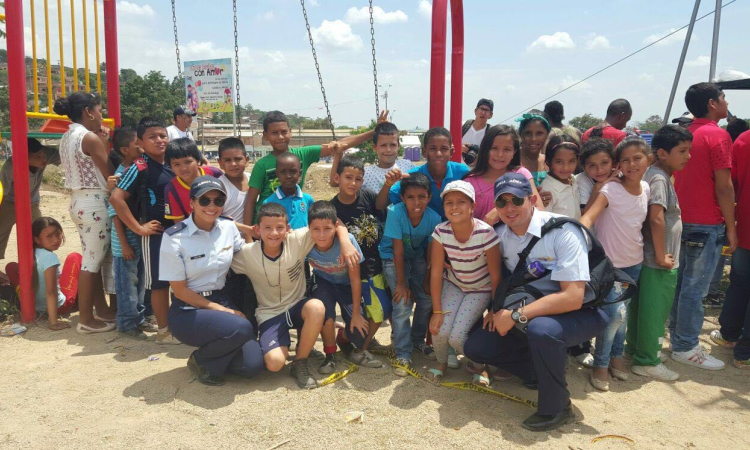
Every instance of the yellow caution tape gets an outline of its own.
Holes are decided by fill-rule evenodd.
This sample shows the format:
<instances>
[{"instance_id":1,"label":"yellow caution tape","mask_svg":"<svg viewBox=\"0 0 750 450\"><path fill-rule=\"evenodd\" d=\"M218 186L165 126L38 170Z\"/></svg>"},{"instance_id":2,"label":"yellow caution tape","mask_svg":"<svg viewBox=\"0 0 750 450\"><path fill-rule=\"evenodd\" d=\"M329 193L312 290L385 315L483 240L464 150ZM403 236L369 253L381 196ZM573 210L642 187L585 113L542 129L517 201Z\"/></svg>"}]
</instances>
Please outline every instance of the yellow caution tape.
<instances>
[{"instance_id":1,"label":"yellow caution tape","mask_svg":"<svg viewBox=\"0 0 750 450\"><path fill-rule=\"evenodd\" d=\"M635 441L631 439L624 436L618 435L603 435L595 438L591 440L592 444L605 439L615 439L622 440L626 442L631 444L635 444Z\"/></svg>"},{"instance_id":2,"label":"yellow caution tape","mask_svg":"<svg viewBox=\"0 0 750 450\"><path fill-rule=\"evenodd\" d=\"M368 350L370 354L385 356L390 357L388 358L394 357L395 359L395 353L393 349L390 349L386 350Z\"/></svg>"},{"instance_id":3,"label":"yellow caution tape","mask_svg":"<svg viewBox=\"0 0 750 450\"><path fill-rule=\"evenodd\" d=\"M352 373L358 371L358 366L352 363L348 368L342 371L336 372L332 374L328 377L319 383L320 387L328 385L340 380Z\"/></svg>"},{"instance_id":4,"label":"yellow caution tape","mask_svg":"<svg viewBox=\"0 0 750 450\"><path fill-rule=\"evenodd\" d=\"M398 360L394 357L390 357L389 362L392 367L396 367L404 369L408 374L415 378L420 379L425 377L420 373L413 367L411 365L407 365L401 364L397 362Z\"/></svg>"},{"instance_id":5,"label":"yellow caution tape","mask_svg":"<svg viewBox=\"0 0 750 450\"><path fill-rule=\"evenodd\" d=\"M468 382L442 382L441 386L455 389L466 390L490 394L513 401L524 404L535 409L538 403L527 399L510 394L505 393L486 387L479 386Z\"/></svg>"}]
</instances>

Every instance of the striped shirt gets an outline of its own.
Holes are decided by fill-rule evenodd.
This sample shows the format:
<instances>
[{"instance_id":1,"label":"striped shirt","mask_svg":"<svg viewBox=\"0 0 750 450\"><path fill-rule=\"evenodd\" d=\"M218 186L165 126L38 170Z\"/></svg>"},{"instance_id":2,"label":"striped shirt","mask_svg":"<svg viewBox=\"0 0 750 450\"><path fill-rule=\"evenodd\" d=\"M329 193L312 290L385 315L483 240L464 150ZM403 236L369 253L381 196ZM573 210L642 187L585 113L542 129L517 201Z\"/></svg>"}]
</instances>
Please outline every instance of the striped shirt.
<instances>
[{"instance_id":1,"label":"striped shirt","mask_svg":"<svg viewBox=\"0 0 750 450\"><path fill-rule=\"evenodd\" d=\"M495 246L499 245L499 239L491 226L480 220L473 219L474 228L468 241L461 243L455 237L450 222L446 221L438 225L433 233L432 238L444 247L446 254L446 262L450 265L450 269L444 269L444 278L454 284L466 293L491 292L491 281L487 265L486 250Z\"/></svg>"}]
</instances>

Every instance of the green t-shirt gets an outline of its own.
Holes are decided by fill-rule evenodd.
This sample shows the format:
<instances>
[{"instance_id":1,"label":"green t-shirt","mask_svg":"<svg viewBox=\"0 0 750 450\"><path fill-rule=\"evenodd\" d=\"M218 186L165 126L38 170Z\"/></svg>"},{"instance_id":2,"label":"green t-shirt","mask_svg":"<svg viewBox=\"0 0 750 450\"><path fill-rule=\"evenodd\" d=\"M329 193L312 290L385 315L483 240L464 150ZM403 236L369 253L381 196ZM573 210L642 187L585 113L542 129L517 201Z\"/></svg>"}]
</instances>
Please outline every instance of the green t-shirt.
<instances>
[{"instance_id":1,"label":"green t-shirt","mask_svg":"<svg viewBox=\"0 0 750 450\"><path fill-rule=\"evenodd\" d=\"M253 168L248 183L250 188L254 188L259 190L259 198L255 206L254 223L257 222L257 212L262 205L266 198L273 194L276 189L280 184L276 174L276 156L272 154L268 154L259 160ZM290 152L300 157L302 174L298 184L304 189L304 184L307 171L310 165L319 161L321 150L321 145L290 148Z\"/></svg>"}]
</instances>

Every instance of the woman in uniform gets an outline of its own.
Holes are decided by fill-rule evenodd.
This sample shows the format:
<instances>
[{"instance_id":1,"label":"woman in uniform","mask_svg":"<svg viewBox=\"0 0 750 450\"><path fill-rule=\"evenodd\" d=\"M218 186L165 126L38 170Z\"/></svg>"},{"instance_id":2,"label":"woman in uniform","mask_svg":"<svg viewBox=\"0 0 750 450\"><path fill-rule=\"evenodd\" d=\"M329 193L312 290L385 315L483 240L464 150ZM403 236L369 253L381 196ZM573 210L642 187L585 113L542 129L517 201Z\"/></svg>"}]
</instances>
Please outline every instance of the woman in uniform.
<instances>
[{"instance_id":1,"label":"woman in uniform","mask_svg":"<svg viewBox=\"0 0 750 450\"><path fill-rule=\"evenodd\" d=\"M263 366L263 356L251 324L222 291L234 253L239 251L244 241L234 222L221 216L226 197L226 190L222 183L212 176L201 176L194 181L190 190L190 200L193 211L190 217L166 230L161 246L160 279L170 283L173 294L168 320L170 329L176 339L187 345L198 347L189 358L187 365L201 383L213 386L224 385L224 374L230 373L249 378L258 374Z\"/></svg>"}]
</instances>

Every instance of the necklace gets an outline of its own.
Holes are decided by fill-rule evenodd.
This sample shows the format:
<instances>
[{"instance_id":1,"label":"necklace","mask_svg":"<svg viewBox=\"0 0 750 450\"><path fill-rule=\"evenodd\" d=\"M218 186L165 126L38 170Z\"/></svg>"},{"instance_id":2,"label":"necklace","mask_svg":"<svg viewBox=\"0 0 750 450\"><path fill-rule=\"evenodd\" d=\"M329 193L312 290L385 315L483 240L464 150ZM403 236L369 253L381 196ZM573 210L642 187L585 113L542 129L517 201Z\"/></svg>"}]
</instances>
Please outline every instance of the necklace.
<instances>
[{"instance_id":1,"label":"necklace","mask_svg":"<svg viewBox=\"0 0 750 450\"><path fill-rule=\"evenodd\" d=\"M262 264L264 274L271 288L278 287L279 289L279 303L283 302L282 301L281 274L281 257L283 256L284 248L283 243L281 248L281 252L276 260L278 268L278 273L277 284L273 285L267 272L265 266L265 260L268 258L263 251L263 244L261 240Z\"/></svg>"}]
</instances>

